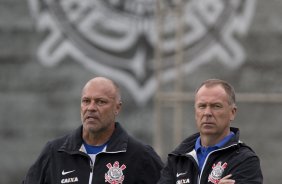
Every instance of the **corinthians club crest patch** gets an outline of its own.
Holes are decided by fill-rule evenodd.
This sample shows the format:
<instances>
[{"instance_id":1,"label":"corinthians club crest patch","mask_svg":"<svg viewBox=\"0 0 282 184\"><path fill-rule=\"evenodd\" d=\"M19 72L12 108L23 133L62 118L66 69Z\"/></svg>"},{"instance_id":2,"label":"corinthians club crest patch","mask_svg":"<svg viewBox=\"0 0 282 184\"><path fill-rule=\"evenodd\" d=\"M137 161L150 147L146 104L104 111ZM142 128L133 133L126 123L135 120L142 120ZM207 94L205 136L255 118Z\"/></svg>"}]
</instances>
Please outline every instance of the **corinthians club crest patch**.
<instances>
[{"instance_id":1,"label":"corinthians club crest patch","mask_svg":"<svg viewBox=\"0 0 282 184\"><path fill-rule=\"evenodd\" d=\"M224 170L227 166L227 165L226 161L223 165L222 162L218 162L217 164L213 164L212 169L213 169L208 178L208 182L210 182L214 184L220 183L219 182L219 181L222 177L222 175L224 171Z\"/></svg>"},{"instance_id":2,"label":"corinthians club crest patch","mask_svg":"<svg viewBox=\"0 0 282 184\"><path fill-rule=\"evenodd\" d=\"M120 166L119 167L119 162L117 161L115 161L113 165L110 163L109 163L106 165L108 169L109 169L105 175L105 182L112 184L122 184L124 180L123 170L127 167L124 164Z\"/></svg>"},{"instance_id":3,"label":"corinthians club crest patch","mask_svg":"<svg viewBox=\"0 0 282 184\"><path fill-rule=\"evenodd\" d=\"M44 33L44 37L37 50L38 60L45 66L53 67L66 60L66 58L79 63L83 67L96 75L101 75L113 78L124 86L138 105L143 105L152 97L158 86L157 74L160 69L162 74L159 79L163 84L173 82L177 77L177 68L174 62L177 53L176 48L181 43L183 50L183 61L180 67L186 76L209 62L218 62L231 69L239 66L245 61L245 52L240 43L240 38L246 34L255 11L256 0L193 0L181 1L183 35L180 42L175 37L179 27L177 18L172 1L156 0L28 0L32 16L39 32ZM157 51L153 48L159 48L159 52L162 52L162 67L156 67L155 58ZM157 11L156 5L158 1L162 2L168 11L164 14ZM159 16L163 17L162 29L157 28ZM160 37L162 44L158 45Z\"/></svg>"}]
</instances>

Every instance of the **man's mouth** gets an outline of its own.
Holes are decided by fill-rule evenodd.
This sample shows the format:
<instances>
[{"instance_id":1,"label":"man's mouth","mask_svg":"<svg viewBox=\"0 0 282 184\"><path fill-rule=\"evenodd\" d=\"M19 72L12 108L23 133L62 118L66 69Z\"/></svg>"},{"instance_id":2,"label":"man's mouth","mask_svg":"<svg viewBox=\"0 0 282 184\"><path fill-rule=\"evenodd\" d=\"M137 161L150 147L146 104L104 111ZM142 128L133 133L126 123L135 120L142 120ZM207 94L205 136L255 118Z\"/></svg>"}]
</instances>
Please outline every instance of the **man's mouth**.
<instances>
[{"instance_id":1,"label":"man's mouth","mask_svg":"<svg viewBox=\"0 0 282 184\"><path fill-rule=\"evenodd\" d=\"M202 125L207 126L212 126L216 123L210 122L203 122Z\"/></svg>"},{"instance_id":2,"label":"man's mouth","mask_svg":"<svg viewBox=\"0 0 282 184\"><path fill-rule=\"evenodd\" d=\"M98 116L87 115L89 116L86 117L86 121L87 120L93 121L98 119Z\"/></svg>"}]
</instances>

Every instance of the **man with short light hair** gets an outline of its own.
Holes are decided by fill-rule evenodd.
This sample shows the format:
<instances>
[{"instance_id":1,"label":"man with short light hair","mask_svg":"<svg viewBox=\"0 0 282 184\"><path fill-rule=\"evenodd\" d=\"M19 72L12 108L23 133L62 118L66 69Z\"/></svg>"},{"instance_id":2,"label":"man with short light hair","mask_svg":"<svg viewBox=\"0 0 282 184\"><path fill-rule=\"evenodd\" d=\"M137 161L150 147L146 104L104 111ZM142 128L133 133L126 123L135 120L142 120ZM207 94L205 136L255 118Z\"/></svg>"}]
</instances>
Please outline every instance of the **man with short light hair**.
<instances>
[{"instance_id":1,"label":"man with short light hair","mask_svg":"<svg viewBox=\"0 0 282 184\"><path fill-rule=\"evenodd\" d=\"M205 184L263 184L263 178L259 158L250 147L239 140L239 129L231 127L231 123L235 118L237 110L234 88L230 84L225 81L217 79L209 79L200 85L195 94L195 117L197 128L199 132L187 138L172 152L168 155L168 159L165 167L162 172L161 177L157 184Z\"/></svg>"}]
</instances>

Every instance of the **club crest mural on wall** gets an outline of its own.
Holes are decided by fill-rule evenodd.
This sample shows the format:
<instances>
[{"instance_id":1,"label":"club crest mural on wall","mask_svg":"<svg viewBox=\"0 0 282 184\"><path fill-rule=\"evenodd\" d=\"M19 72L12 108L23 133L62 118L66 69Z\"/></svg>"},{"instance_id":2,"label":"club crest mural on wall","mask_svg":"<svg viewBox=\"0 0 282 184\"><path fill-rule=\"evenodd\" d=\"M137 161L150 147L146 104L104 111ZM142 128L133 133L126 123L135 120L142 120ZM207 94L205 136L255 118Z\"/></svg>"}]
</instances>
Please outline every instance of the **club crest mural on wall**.
<instances>
[{"instance_id":1,"label":"club crest mural on wall","mask_svg":"<svg viewBox=\"0 0 282 184\"><path fill-rule=\"evenodd\" d=\"M29 0L30 9L37 28L39 32L45 32L46 36L42 41L37 51L38 60L45 66L55 66L65 58L69 56L95 74L107 76L115 79L125 86L138 104L145 104L153 95L157 87L154 63L154 49L157 43L158 37L156 26L156 0ZM234 1L224 0L185 0L183 6L183 13L182 17L184 34L182 40L184 51L184 61L181 67L186 74L190 73L196 68L215 59L230 68L238 67L245 59L244 49L236 39L245 35L250 25L255 9L255 0L238 0ZM175 52L176 44L175 34L177 27L174 15L169 11L164 18L163 32L164 40L161 48L164 54L163 63L162 82L173 81L176 76L176 70L173 63ZM165 1L169 4L169 0Z\"/></svg>"}]
</instances>

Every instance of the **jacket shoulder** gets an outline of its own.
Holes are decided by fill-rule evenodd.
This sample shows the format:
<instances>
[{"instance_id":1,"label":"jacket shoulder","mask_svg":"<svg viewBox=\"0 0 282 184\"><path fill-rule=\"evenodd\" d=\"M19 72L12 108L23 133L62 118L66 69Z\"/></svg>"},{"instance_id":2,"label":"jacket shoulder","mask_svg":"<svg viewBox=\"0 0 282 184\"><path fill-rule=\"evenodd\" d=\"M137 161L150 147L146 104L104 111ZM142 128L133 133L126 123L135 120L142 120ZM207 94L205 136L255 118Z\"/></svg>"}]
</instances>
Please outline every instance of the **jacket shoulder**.
<instances>
[{"instance_id":1,"label":"jacket shoulder","mask_svg":"<svg viewBox=\"0 0 282 184\"><path fill-rule=\"evenodd\" d=\"M251 157L258 157L254 150L249 146L248 145L244 143L240 143L240 153L244 155L244 156L248 158Z\"/></svg>"},{"instance_id":2,"label":"jacket shoulder","mask_svg":"<svg viewBox=\"0 0 282 184\"><path fill-rule=\"evenodd\" d=\"M133 137L129 135L128 138L128 148L132 150L132 151L136 151L142 153L146 153L155 152L153 148L150 145L146 144L140 140Z\"/></svg>"},{"instance_id":3,"label":"jacket shoulder","mask_svg":"<svg viewBox=\"0 0 282 184\"><path fill-rule=\"evenodd\" d=\"M187 153L193 150L195 145L195 143L198 137L199 137L199 133L196 133L191 136L183 140L169 155L182 155Z\"/></svg>"},{"instance_id":4,"label":"jacket shoulder","mask_svg":"<svg viewBox=\"0 0 282 184\"><path fill-rule=\"evenodd\" d=\"M60 148L70 136L69 134L65 135L64 135L53 139L47 142L49 143L46 144L50 144L48 145L54 148Z\"/></svg>"},{"instance_id":5,"label":"jacket shoulder","mask_svg":"<svg viewBox=\"0 0 282 184\"><path fill-rule=\"evenodd\" d=\"M74 139L77 130L73 130L75 131L70 132L58 137L53 139L49 141L48 142L47 144L51 149L56 151L60 149L61 148L70 147L71 145L69 144L76 144L75 141L76 143L75 137Z\"/></svg>"},{"instance_id":6,"label":"jacket shoulder","mask_svg":"<svg viewBox=\"0 0 282 184\"><path fill-rule=\"evenodd\" d=\"M153 147L148 144L146 144L143 142L137 139L130 136L128 138L128 151L136 155L140 155L140 158L143 158L145 160L150 160L152 159L162 163L161 159L154 149Z\"/></svg>"}]
</instances>

